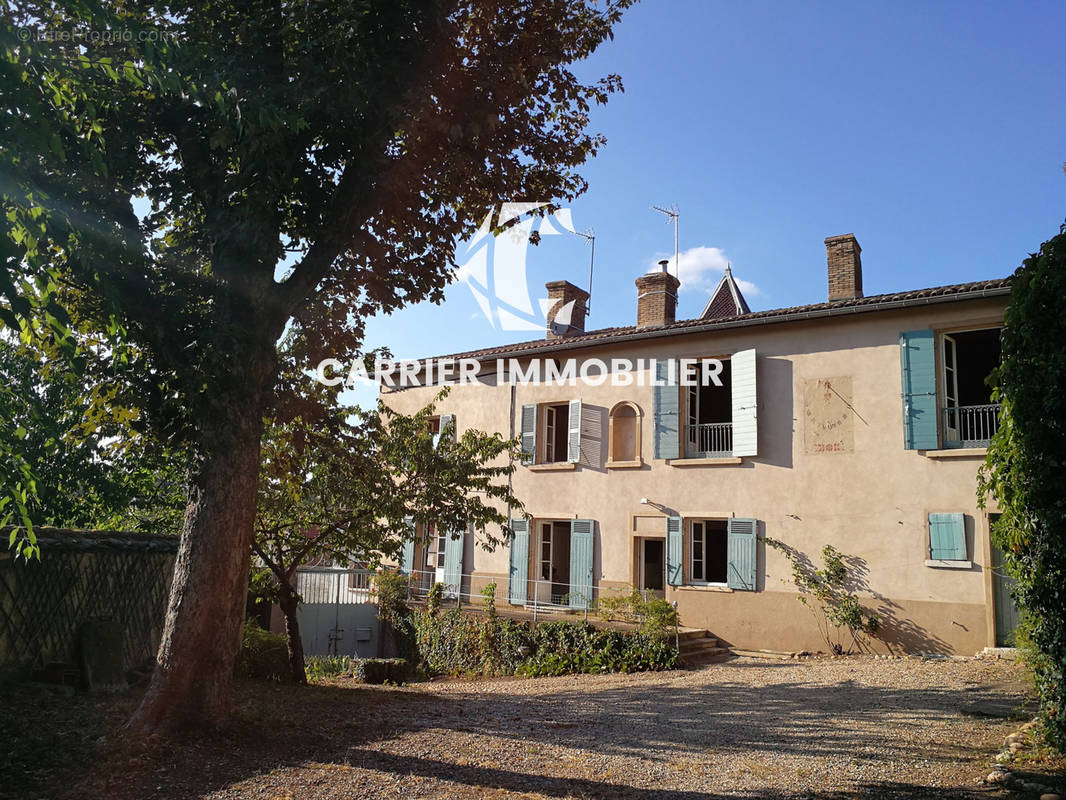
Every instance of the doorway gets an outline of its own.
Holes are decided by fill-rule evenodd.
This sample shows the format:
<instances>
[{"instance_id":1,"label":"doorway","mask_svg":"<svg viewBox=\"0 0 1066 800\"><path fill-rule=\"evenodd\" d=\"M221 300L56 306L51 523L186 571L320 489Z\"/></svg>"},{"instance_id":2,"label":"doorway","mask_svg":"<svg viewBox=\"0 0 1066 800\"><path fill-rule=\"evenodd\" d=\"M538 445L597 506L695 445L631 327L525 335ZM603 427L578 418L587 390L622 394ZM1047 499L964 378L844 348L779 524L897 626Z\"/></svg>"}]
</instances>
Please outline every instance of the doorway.
<instances>
[{"instance_id":1,"label":"doorway","mask_svg":"<svg viewBox=\"0 0 1066 800\"><path fill-rule=\"evenodd\" d=\"M1015 634L1019 620L1019 613L1011 593L1016 581L1007 573L1002 551L992 543L991 547L993 603L995 630L995 642L998 647L1015 647ZM990 531L998 519L999 514L989 516Z\"/></svg>"},{"instance_id":2,"label":"doorway","mask_svg":"<svg viewBox=\"0 0 1066 800\"><path fill-rule=\"evenodd\" d=\"M541 603L549 603L555 605L566 605L571 590L570 583L570 561L571 527L569 522L563 521L541 522L536 565L536 600Z\"/></svg>"},{"instance_id":3,"label":"doorway","mask_svg":"<svg viewBox=\"0 0 1066 800\"><path fill-rule=\"evenodd\" d=\"M663 592L665 585L665 540L660 538L643 538L641 542L640 557L640 588L648 591Z\"/></svg>"}]
</instances>

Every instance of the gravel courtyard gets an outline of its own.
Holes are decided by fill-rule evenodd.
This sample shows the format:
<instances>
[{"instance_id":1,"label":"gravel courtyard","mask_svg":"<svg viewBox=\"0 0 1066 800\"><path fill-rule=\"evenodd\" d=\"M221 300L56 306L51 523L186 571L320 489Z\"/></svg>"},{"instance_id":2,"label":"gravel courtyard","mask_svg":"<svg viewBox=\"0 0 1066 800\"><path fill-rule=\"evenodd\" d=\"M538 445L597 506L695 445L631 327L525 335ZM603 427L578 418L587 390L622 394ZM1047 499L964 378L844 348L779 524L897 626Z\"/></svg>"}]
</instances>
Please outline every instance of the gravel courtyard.
<instances>
[{"instance_id":1,"label":"gravel courtyard","mask_svg":"<svg viewBox=\"0 0 1066 800\"><path fill-rule=\"evenodd\" d=\"M1020 669L1008 661L833 659L783 661L741 658L697 670L670 673L434 682L398 688L365 687L341 681L298 689L271 684L242 684L240 718L223 734L179 743L122 741L114 732L138 698L134 691L116 701L78 699L32 703L55 748L75 747L75 736L98 750L71 763L68 776L19 774L33 785L8 796L37 797L322 799L327 798L662 798L682 800L725 797L885 797L942 798L1005 796L978 783L1005 736L1019 724L1008 720L1025 698ZM91 718L110 731L104 738L87 726ZM96 761L96 768L86 777L84 764ZM51 781L67 788L41 791Z\"/></svg>"}]
</instances>

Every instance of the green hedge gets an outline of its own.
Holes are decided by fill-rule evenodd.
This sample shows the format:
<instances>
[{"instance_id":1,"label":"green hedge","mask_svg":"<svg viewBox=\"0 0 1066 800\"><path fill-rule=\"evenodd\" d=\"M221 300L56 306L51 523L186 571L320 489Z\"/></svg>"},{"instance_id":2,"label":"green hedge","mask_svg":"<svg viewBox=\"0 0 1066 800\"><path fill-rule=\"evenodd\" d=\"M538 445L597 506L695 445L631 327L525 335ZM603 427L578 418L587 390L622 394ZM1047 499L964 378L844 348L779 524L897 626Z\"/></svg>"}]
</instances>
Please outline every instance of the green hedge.
<instances>
[{"instance_id":1,"label":"green hedge","mask_svg":"<svg viewBox=\"0 0 1066 800\"><path fill-rule=\"evenodd\" d=\"M285 635L271 633L261 628L253 622L247 622L244 629L242 644L235 667L236 676L245 678L283 681L288 681L291 676L288 661L287 641Z\"/></svg>"},{"instance_id":2,"label":"green hedge","mask_svg":"<svg viewBox=\"0 0 1066 800\"><path fill-rule=\"evenodd\" d=\"M308 677L312 679L319 679L340 676L352 677L361 682L369 684L381 684L387 681L396 684L404 683L410 679L410 669L409 662L403 658L385 659L370 658L366 659L352 658L348 656L312 656L307 659L306 666Z\"/></svg>"},{"instance_id":3,"label":"green hedge","mask_svg":"<svg viewBox=\"0 0 1066 800\"><path fill-rule=\"evenodd\" d=\"M538 625L490 615L486 617L462 613L455 608L443 613L414 612L408 620L413 629L419 667L427 675L493 675L516 674L532 676L580 673L625 672L672 669L678 665L678 654L670 639L661 632L630 632L598 629L586 623L555 621Z\"/></svg>"}]
</instances>

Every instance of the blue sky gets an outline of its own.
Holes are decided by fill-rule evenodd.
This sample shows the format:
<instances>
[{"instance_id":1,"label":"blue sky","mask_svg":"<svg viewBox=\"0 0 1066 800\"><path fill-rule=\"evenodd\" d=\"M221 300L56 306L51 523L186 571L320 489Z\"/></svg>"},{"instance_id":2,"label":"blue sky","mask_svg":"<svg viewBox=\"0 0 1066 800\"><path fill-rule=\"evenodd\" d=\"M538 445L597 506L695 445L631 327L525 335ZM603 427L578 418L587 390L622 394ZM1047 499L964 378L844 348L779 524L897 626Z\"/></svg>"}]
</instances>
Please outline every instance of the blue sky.
<instances>
[{"instance_id":1,"label":"blue sky","mask_svg":"<svg viewBox=\"0 0 1066 800\"><path fill-rule=\"evenodd\" d=\"M592 128L607 135L608 145L583 169L590 190L570 205L575 227L596 233L596 267L589 329L636 323L635 278L673 251L672 229L649 206L676 204L680 210L681 288L678 318L697 317L726 260L744 283L752 310L819 302L827 296L824 237L853 231L861 246L866 295L1006 276L1066 219L1066 51L1060 40L1066 9L1061 1L1010 4L946 2L874 3L703 2L696 0L647 0L630 11L610 41L577 71L586 80L611 72L621 74L626 90L593 115ZM452 284L443 305L422 304L370 321L367 347L387 345L400 357L425 357L539 337L537 333L494 329L482 315L467 285ZM547 237L527 255L527 276L534 299L541 296L545 281L565 279L587 286L589 251L580 238L569 235ZM375 392L367 389L352 399L371 403Z\"/></svg>"}]
</instances>

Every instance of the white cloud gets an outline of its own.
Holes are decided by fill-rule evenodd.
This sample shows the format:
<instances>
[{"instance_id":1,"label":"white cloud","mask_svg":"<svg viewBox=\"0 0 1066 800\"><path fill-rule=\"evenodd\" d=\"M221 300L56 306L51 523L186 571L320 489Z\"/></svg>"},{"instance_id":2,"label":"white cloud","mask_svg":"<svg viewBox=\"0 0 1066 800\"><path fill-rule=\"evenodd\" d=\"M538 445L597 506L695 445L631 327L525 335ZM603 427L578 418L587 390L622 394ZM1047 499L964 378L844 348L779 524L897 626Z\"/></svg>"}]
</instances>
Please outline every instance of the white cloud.
<instances>
[{"instance_id":1,"label":"white cloud","mask_svg":"<svg viewBox=\"0 0 1066 800\"><path fill-rule=\"evenodd\" d=\"M669 270L681 279L680 291L696 291L711 293L717 285L729 262L721 248L702 246L698 246L680 252L680 272L676 270L673 256L669 257ZM746 296L758 295L760 292L757 286L749 281L738 278L734 275L738 285ZM657 260L649 268L648 272L659 271Z\"/></svg>"}]
</instances>

